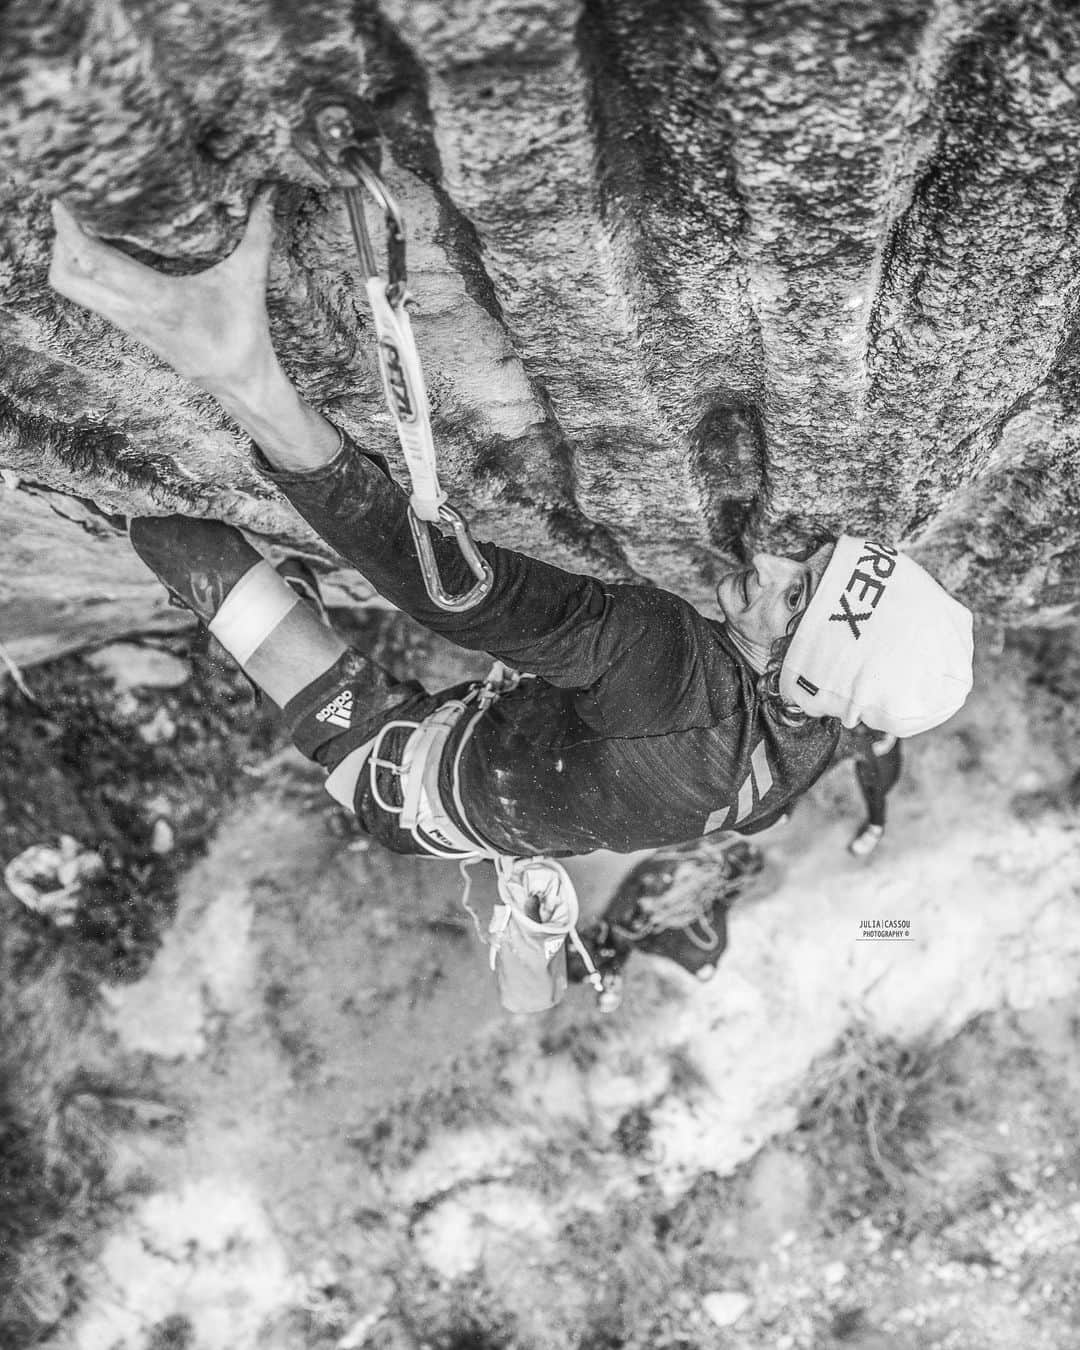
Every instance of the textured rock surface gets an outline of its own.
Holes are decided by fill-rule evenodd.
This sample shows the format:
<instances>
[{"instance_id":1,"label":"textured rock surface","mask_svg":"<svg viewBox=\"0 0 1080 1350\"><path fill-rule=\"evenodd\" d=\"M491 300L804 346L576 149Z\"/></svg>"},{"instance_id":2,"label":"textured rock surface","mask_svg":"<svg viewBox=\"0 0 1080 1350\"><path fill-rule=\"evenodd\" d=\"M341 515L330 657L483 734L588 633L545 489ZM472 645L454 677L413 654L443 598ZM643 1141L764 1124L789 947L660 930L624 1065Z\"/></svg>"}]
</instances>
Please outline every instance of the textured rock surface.
<instances>
[{"instance_id":1,"label":"textured rock surface","mask_svg":"<svg viewBox=\"0 0 1080 1350\"><path fill-rule=\"evenodd\" d=\"M810 531L864 528L902 539L992 622L1059 621L1080 613L1080 350L1075 333L1080 291L1080 9L1070 0L701 1L677 5L651 0L385 0L373 3L179 0L19 1L7 7L0 89L0 349L0 466L116 511L154 509L220 515L274 539L313 543L286 507L253 476L238 437L213 405L111 329L50 294L48 199L57 193L94 228L146 257L197 269L230 250L258 183L279 183L273 321L286 364L305 392L368 444L393 452L342 205L298 155L294 138L311 94L360 96L385 132L383 168L407 213L415 316L451 497L471 510L477 532L610 577L645 577L707 604L719 560L749 545L789 546ZM0 542L5 571L14 561L10 535Z\"/></svg>"}]
</instances>

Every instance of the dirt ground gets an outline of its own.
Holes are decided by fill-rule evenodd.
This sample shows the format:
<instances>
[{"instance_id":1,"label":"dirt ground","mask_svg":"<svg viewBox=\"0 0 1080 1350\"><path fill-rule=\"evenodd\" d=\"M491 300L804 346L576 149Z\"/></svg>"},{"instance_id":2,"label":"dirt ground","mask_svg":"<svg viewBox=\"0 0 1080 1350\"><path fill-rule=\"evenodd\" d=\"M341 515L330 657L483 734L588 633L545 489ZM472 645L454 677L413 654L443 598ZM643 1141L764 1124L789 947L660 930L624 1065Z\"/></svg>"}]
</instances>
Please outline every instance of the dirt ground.
<instances>
[{"instance_id":1,"label":"dirt ground","mask_svg":"<svg viewBox=\"0 0 1080 1350\"><path fill-rule=\"evenodd\" d=\"M942 733L912 743L886 843L868 866L844 852L858 817L850 769L836 769L784 827L764 838L777 890L731 915L730 947L715 981L703 986L659 959L637 958L620 1011L604 1017L583 988L542 1018L502 1015L453 865L393 857L367 846L325 796L316 773L275 741L245 691L198 657L183 688L118 693L75 658L32 681L48 716L9 690L6 717L21 749L3 790L6 854L64 828L108 855L110 884L65 931L1 898L3 1344L86 1350L496 1350L831 1350L1064 1350L1080 1342L1080 1040L1080 857L1075 786L1080 655L1074 642L1032 636L983 661L972 705ZM628 860L591 860L587 905L599 909ZM907 919L910 942L859 941L861 919ZM122 762L89 764L121 722L130 734ZM173 820L176 847L164 856L150 850L154 812ZM164 705L176 734L155 744L137 729L160 724ZM491 888L478 874L473 899L483 912ZM102 735L70 738L97 717Z\"/></svg>"}]
</instances>

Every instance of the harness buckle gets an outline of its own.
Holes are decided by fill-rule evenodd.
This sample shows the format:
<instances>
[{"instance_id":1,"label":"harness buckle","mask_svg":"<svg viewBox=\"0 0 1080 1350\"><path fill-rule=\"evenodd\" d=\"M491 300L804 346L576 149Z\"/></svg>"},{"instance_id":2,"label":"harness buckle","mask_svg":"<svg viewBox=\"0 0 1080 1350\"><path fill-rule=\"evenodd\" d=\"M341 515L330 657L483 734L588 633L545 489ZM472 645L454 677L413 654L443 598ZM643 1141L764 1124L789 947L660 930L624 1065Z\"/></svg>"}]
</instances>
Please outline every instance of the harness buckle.
<instances>
[{"instance_id":1,"label":"harness buckle","mask_svg":"<svg viewBox=\"0 0 1080 1350\"><path fill-rule=\"evenodd\" d=\"M490 592L494 578L492 567L479 551L464 519L455 508L444 502L438 506L438 521L451 527L462 557L476 578L476 583L466 591L456 596L449 593L444 586L440 575L430 534L431 523L418 515L411 504L408 509L408 521L416 549L421 572L428 595L435 605L446 612L464 612L478 605Z\"/></svg>"}]
</instances>

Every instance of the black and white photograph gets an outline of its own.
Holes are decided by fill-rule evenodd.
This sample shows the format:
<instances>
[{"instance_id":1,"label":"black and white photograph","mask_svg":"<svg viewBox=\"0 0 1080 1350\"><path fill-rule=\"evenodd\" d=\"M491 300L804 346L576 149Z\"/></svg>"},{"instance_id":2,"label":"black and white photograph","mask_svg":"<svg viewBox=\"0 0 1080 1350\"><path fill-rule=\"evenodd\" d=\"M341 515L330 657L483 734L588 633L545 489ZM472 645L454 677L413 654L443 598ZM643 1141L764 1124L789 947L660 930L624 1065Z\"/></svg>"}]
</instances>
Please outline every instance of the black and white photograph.
<instances>
[{"instance_id":1,"label":"black and white photograph","mask_svg":"<svg viewBox=\"0 0 1080 1350\"><path fill-rule=\"evenodd\" d=\"M0 6L0 1350L1076 1350L1080 1345L1080 13L1078 0L6 0Z\"/></svg>"}]
</instances>

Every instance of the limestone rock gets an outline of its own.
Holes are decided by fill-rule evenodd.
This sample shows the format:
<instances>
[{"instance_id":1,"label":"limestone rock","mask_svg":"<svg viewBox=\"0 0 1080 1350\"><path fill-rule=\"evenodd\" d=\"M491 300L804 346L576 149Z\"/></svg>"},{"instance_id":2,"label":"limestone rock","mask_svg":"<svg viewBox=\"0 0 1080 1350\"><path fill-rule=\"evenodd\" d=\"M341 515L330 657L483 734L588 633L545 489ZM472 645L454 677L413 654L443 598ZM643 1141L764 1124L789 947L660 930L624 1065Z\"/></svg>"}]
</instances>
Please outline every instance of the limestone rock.
<instances>
[{"instance_id":1,"label":"limestone rock","mask_svg":"<svg viewBox=\"0 0 1080 1350\"><path fill-rule=\"evenodd\" d=\"M89 653L85 660L111 680L118 690L146 688L173 689L183 684L192 676L190 663L166 651L131 642L115 642Z\"/></svg>"},{"instance_id":2,"label":"limestone rock","mask_svg":"<svg viewBox=\"0 0 1080 1350\"><path fill-rule=\"evenodd\" d=\"M1080 575L1080 347L1075 339L1080 267L1075 146L1080 142L1080 10L1068 0L903 0L662 4L657 0L367 0L83 3L16 0L5 12L5 64L0 76L0 469L114 511L173 510L224 517L273 540L319 552L306 528L252 470L237 432L212 404L132 343L48 290L49 199L59 194L88 225L147 260L183 270L207 266L232 248L257 185L279 185L272 321L285 363L307 397L400 465L379 392L371 336L341 201L298 153L298 133L313 97L346 99L383 131L382 170L407 212L416 324L451 498L470 512L477 532L610 578L648 578L707 606L718 568L746 547L787 547L818 531L867 530L901 541L993 623L1060 622L1076 616ZM45 593L63 564L58 556L35 574ZM7 577L14 545L6 533L0 551ZM13 636L36 622L22 609Z\"/></svg>"},{"instance_id":3,"label":"limestone rock","mask_svg":"<svg viewBox=\"0 0 1080 1350\"><path fill-rule=\"evenodd\" d=\"M737 1291L715 1291L705 1295L702 1301L703 1310L712 1322L719 1327L729 1327L741 1319L751 1306L751 1299L746 1295Z\"/></svg>"}]
</instances>

